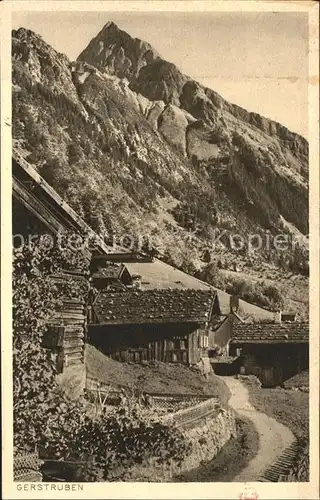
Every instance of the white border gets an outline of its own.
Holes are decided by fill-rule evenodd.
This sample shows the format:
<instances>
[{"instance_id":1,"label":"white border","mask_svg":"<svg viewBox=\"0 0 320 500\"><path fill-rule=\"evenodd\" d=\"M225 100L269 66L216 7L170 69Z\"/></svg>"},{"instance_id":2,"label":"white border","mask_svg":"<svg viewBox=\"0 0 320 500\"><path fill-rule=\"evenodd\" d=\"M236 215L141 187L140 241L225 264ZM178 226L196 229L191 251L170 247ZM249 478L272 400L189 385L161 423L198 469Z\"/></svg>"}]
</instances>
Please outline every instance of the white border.
<instances>
[{"instance_id":1,"label":"white border","mask_svg":"<svg viewBox=\"0 0 320 500\"><path fill-rule=\"evenodd\" d=\"M242 493L255 491L260 499L319 499L319 300L319 138L318 134L319 118L319 71L318 67L319 55L319 6L318 2L300 1L212 1L113 1L95 2L62 1L58 2L23 1L5 1L0 4L1 36L1 163L2 182L1 187L1 224L2 258L1 265L2 287L1 301L2 313L2 415L3 491L5 499L52 499L61 498L80 499L84 498L103 499L133 498L138 499L238 499ZM84 484L83 491L67 492L44 491L26 492L18 491L12 477L12 375L11 280L11 73L10 52L11 11L74 11L170 11L174 12L183 11L257 11L308 12L310 29L309 56L309 125L310 159L310 247L311 277L310 281L311 343L310 356L312 373L311 377L310 406L312 418L310 419L311 435L311 467L309 483L252 483L248 484L238 483L104 483Z\"/></svg>"}]
</instances>

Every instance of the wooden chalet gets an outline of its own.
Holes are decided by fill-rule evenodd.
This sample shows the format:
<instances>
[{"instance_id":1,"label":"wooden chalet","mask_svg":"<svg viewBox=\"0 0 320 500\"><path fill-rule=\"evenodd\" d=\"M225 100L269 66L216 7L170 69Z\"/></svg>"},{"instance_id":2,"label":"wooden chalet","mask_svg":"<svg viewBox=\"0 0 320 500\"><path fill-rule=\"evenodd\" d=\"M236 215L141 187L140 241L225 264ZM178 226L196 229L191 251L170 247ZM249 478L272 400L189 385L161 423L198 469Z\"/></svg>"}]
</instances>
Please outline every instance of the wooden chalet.
<instances>
[{"instance_id":1,"label":"wooden chalet","mask_svg":"<svg viewBox=\"0 0 320 500\"><path fill-rule=\"evenodd\" d=\"M302 322L290 322L282 323L261 323L243 324L239 323L234 326L232 337L229 344L229 355L234 356L238 358L241 373L250 374L257 376L264 387L271 387L282 385L284 381L308 368L309 364L309 324Z\"/></svg>"},{"instance_id":2,"label":"wooden chalet","mask_svg":"<svg viewBox=\"0 0 320 500\"><path fill-rule=\"evenodd\" d=\"M92 308L91 320L88 326L88 338L90 342L109 356L118 361L129 362L157 361L188 364L197 364L202 358L207 356L209 322L211 318L219 309L216 292L200 290L163 289L161 290L143 290L119 292L114 293L101 291L95 299Z\"/></svg>"}]
</instances>

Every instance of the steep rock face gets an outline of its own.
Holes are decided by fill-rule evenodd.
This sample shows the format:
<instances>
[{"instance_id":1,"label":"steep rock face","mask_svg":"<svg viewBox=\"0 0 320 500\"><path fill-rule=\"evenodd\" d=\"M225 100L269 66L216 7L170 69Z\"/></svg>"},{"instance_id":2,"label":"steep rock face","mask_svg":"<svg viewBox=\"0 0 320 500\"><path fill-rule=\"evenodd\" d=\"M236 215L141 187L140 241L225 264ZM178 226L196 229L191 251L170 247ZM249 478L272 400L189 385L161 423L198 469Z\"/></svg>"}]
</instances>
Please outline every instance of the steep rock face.
<instances>
[{"instance_id":1,"label":"steep rock face","mask_svg":"<svg viewBox=\"0 0 320 500\"><path fill-rule=\"evenodd\" d=\"M219 155L220 149L218 145L214 143L211 139L212 134L212 130L202 120L198 120L190 124L186 132L186 147L188 154L191 158L196 158L200 161L208 161L213 160Z\"/></svg>"},{"instance_id":2,"label":"steep rock face","mask_svg":"<svg viewBox=\"0 0 320 500\"><path fill-rule=\"evenodd\" d=\"M175 65L159 58L142 67L136 79L131 82L131 87L134 91L139 92L151 100L161 100L167 103L178 105L180 104L179 99L182 89L187 80L187 79L178 69Z\"/></svg>"},{"instance_id":3,"label":"steep rock face","mask_svg":"<svg viewBox=\"0 0 320 500\"><path fill-rule=\"evenodd\" d=\"M210 98L206 94L205 89L200 85L193 81L189 81L182 87L182 91L180 95L180 104L182 108L186 110L198 119L200 119L210 124L216 124L218 115L218 110L220 106L218 102L216 103L212 102Z\"/></svg>"},{"instance_id":4,"label":"steep rock face","mask_svg":"<svg viewBox=\"0 0 320 500\"><path fill-rule=\"evenodd\" d=\"M111 225L116 230L143 234L145 224L151 227L160 225L157 220L158 196L171 196L179 192L179 183L184 182L199 184L194 175L183 163L181 156L164 141L158 132L158 119L165 107L164 102L154 103L129 89L125 80L102 73L96 68L85 62L72 63L63 55L56 52L34 33L21 29L13 33L14 56L13 61L13 131L14 143L42 174L73 206L92 225L103 230ZM61 68L59 78L55 78L53 71L56 67ZM161 124L165 128L165 118Z\"/></svg>"},{"instance_id":5,"label":"steep rock face","mask_svg":"<svg viewBox=\"0 0 320 500\"><path fill-rule=\"evenodd\" d=\"M158 119L158 129L167 142L172 146L176 148L185 156L186 154L186 129L188 125L188 121L185 113L177 107L172 105L167 105L161 114Z\"/></svg>"},{"instance_id":6,"label":"steep rock face","mask_svg":"<svg viewBox=\"0 0 320 500\"><path fill-rule=\"evenodd\" d=\"M106 82L106 85L111 85L116 92L125 99L129 101L136 111L141 113L151 125L154 131L159 131L162 136L170 146L172 146L184 156L189 155L186 149L186 130L188 125L197 120L189 113L175 105L171 104L166 105L164 100L150 100L141 94L135 92L130 88L127 78L120 78L114 75L109 75L105 73L101 73L93 66L87 63L81 61L76 63L71 63L72 72L72 76L76 86L82 92L84 83L90 75L95 75Z\"/></svg>"}]
</instances>

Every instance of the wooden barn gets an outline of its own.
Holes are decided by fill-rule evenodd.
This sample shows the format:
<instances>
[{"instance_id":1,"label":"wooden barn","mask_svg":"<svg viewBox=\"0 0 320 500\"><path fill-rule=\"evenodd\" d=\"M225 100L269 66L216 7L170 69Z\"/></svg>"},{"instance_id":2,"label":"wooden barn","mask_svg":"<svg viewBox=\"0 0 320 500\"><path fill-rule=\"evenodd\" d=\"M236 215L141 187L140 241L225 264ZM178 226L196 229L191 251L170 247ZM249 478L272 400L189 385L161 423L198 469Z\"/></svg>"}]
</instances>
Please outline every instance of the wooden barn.
<instances>
[{"instance_id":1,"label":"wooden barn","mask_svg":"<svg viewBox=\"0 0 320 500\"><path fill-rule=\"evenodd\" d=\"M231 359L233 357L229 355L229 344L234 330L239 324L263 321L273 322L275 318L275 314L271 312L243 301L236 295L226 296L225 292L218 291L218 295L221 313L221 316L213 317L211 323L211 327L209 337L209 356L211 359L211 364L217 363L217 368L220 372L223 368L223 374L227 374L230 369L234 370L236 365ZM224 360L220 357L222 356L226 359ZM232 363L232 368L229 364Z\"/></svg>"},{"instance_id":2,"label":"wooden barn","mask_svg":"<svg viewBox=\"0 0 320 500\"><path fill-rule=\"evenodd\" d=\"M207 357L208 339L208 330L211 317L219 311L216 293L211 291L183 289L163 289L161 290L143 290L119 292L100 292L94 301L88 328L88 338L91 343L115 360L127 362L139 362L155 360L165 362L174 362L192 365L198 363L202 357Z\"/></svg>"},{"instance_id":3,"label":"wooden barn","mask_svg":"<svg viewBox=\"0 0 320 500\"><path fill-rule=\"evenodd\" d=\"M264 387L272 387L282 385L286 380L308 368L309 364L309 324L301 322L283 323L265 323L237 324L234 328L232 338L229 345L229 354L239 358L240 373L256 375Z\"/></svg>"}]
</instances>

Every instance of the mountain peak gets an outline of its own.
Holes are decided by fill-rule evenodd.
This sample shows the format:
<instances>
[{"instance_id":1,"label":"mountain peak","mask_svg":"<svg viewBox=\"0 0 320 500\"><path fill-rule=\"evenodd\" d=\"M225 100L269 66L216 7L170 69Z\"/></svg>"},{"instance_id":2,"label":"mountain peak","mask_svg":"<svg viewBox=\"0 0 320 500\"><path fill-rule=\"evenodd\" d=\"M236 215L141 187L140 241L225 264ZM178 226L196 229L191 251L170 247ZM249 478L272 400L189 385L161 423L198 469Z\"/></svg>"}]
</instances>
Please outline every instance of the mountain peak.
<instances>
[{"instance_id":1,"label":"mountain peak","mask_svg":"<svg viewBox=\"0 0 320 500\"><path fill-rule=\"evenodd\" d=\"M119 30L118 26L112 21L109 21L104 25L103 30L108 29L117 29Z\"/></svg>"},{"instance_id":2,"label":"mountain peak","mask_svg":"<svg viewBox=\"0 0 320 500\"><path fill-rule=\"evenodd\" d=\"M100 32L97 36L116 36L120 34L121 35L126 37L131 38L129 34L124 31L120 29L118 25L112 21L108 21L103 27Z\"/></svg>"},{"instance_id":3,"label":"mountain peak","mask_svg":"<svg viewBox=\"0 0 320 500\"><path fill-rule=\"evenodd\" d=\"M133 43L137 40L132 37L125 31L120 28L117 24L112 21L108 21L101 30L98 34L90 43L95 40L105 41L104 48L107 48L111 44L117 43L122 45L127 44Z\"/></svg>"},{"instance_id":4,"label":"mountain peak","mask_svg":"<svg viewBox=\"0 0 320 500\"><path fill-rule=\"evenodd\" d=\"M87 47L77 58L80 61L84 61L96 67L101 71L123 78L127 78L132 81L138 76L140 69L160 57L150 44L139 39L131 37L128 33L122 30L112 21L108 21L104 26L97 36L92 39Z\"/></svg>"}]
</instances>

